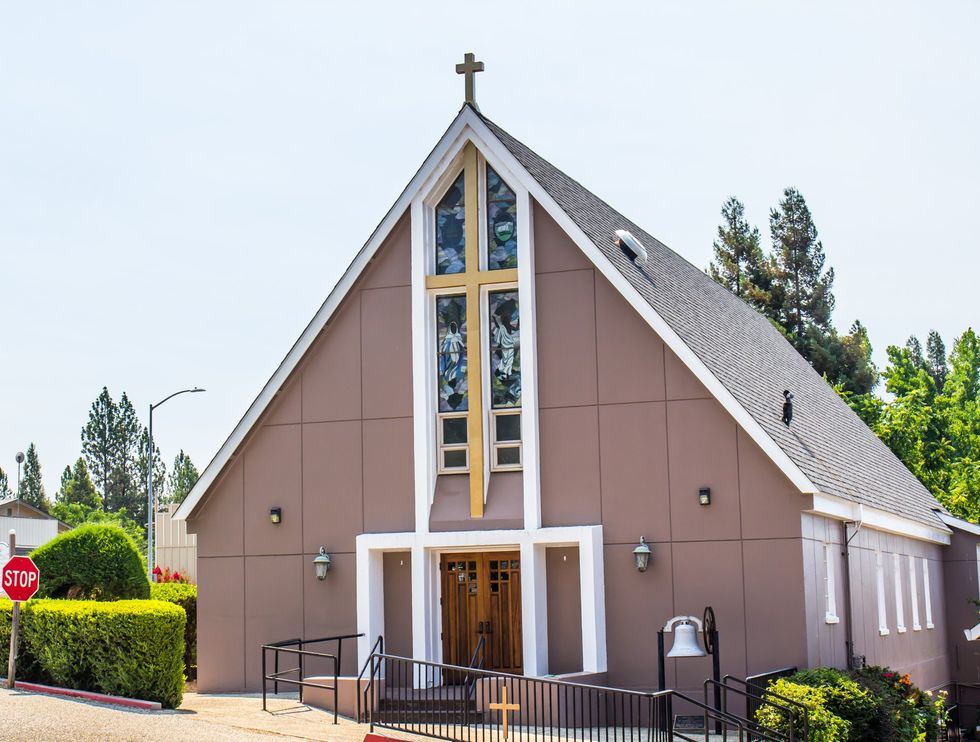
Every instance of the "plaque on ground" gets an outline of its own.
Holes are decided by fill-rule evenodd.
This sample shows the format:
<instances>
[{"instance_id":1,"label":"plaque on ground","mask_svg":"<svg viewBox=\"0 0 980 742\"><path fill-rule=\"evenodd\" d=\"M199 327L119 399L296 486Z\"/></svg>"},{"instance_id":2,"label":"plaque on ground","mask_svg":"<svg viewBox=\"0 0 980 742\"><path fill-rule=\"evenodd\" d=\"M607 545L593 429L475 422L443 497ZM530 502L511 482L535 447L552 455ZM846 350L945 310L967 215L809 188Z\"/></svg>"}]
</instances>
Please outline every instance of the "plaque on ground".
<instances>
[{"instance_id":1,"label":"plaque on ground","mask_svg":"<svg viewBox=\"0 0 980 742\"><path fill-rule=\"evenodd\" d=\"M674 729L677 731L704 731L704 720L703 715L676 715L674 719Z\"/></svg>"}]
</instances>

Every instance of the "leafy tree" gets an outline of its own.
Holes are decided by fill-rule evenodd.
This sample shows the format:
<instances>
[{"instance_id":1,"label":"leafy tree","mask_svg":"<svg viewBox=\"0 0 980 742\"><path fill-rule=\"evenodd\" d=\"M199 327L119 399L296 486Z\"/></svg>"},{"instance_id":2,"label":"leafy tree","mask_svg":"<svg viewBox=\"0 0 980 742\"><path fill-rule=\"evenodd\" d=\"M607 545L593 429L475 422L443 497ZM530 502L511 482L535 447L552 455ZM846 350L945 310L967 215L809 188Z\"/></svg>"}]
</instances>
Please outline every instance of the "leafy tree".
<instances>
[{"instance_id":1,"label":"leafy tree","mask_svg":"<svg viewBox=\"0 0 980 742\"><path fill-rule=\"evenodd\" d=\"M60 490L57 497L57 504L79 504L91 509L101 509L101 500L90 477L84 458L80 457L75 464L74 468L66 467L62 475ZM63 522L69 522L63 518Z\"/></svg>"},{"instance_id":2,"label":"leafy tree","mask_svg":"<svg viewBox=\"0 0 980 742\"><path fill-rule=\"evenodd\" d=\"M832 291L834 272L832 268L824 270L825 254L810 212L801 193L794 188L786 188L778 207L770 212L770 227L775 261L771 307L772 315L790 334L795 347L809 360L811 345L820 343L820 335L831 330L831 316L835 302Z\"/></svg>"},{"instance_id":3,"label":"leafy tree","mask_svg":"<svg viewBox=\"0 0 980 742\"><path fill-rule=\"evenodd\" d=\"M45 511L49 509L50 504L46 497L42 480L41 467L34 442L32 442L27 449L23 475L18 493L20 499Z\"/></svg>"},{"instance_id":4,"label":"leafy tree","mask_svg":"<svg viewBox=\"0 0 980 742\"><path fill-rule=\"evenodd\" d=\"M8 477L4 471L0 468L0 500L10 498L14 494L10 487Z\"/></svg>"},{"instance_id":5,"label":"leafy tree","mask_svg":"<svg viewBox=\"0 0 980 742\"><path fill-rule=\"evenodd\" d=\"M181 449L179 453L175 458L168 482L168 490L166 502L182 502L199 477L199 473L189 456Z\"/></svg>"},{"instance_id":6,"label":"leafy tree","mask_svg":"<svg viewBox=\"0 0 980 742\"><path fill-rule=\"evenodd\" d=\"M721 211L723 222L718 228L718 236L713 245L714 259L709 266L709 272L713 279L758 308L763 309L768 306L771 277L768 262L761 248L759 230L749 225L744 215L744 205L734 197L730 197L723 205Z\"/></svg>"},{"instance_id":7,"label":"leafy tree","mask_svg":"<svg viewBox=\"0 0 980 742\"><path fill-rule=\"evenodd\" d=\"M116 525L126 532L136 545L141 554L145 554L146 550L145 526L129 518L125 510L112 513L106 513L99 507L91 507L83 503L76 502L70 503L58 502L50 508L50 515L73 527L89 524Z\"/></svg>"}]
</instances>

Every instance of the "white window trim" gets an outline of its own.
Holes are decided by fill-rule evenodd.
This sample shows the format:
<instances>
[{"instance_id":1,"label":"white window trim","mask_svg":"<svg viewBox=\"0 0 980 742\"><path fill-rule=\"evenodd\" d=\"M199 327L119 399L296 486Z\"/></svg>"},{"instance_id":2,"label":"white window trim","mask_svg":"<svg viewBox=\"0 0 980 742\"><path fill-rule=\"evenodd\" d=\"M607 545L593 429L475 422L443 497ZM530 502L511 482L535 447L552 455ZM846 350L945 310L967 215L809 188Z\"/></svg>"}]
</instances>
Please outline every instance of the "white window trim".
<instances>
[{"instance_id":1,"label":"white window trim","mask_svg":"<svg viewBox=\"0 0 980 742\"><path fill-rule=\"evenodd\" d=\"M910 586L910 594L913 631L921 631L922 627L920 621L918 598L918 591L914 556L909 555L908 559Z\"/></svg>"},{"instance_id":2,"label":"white window trim","mask_svg":"<svg viewBox=\"0 0 980 742\"><path fill-rule=\"evenodd\" d=\"M444 444L443 437L444 432L442 422L445 418L467 418L468 413L464 412L445 412L437 414L438 458L438 470L440 474L469 473L469 442L462 444ZM466 467L444 467L444 451L453 451L455 450L461 450L466 452Z\"/></svg>"},{"instance_id":3,"label":"white window trim","mask_svg":"<svg viewBox=\"0 0 980 742\"><path fill-rule=\"evenodd\" d=\"M876 553L876 578L878 619L880 636L886 636L890 634L887 623L884 569L883 558L880 551Z\"/></svg>"},{"instance_id":4,"label":"white window trim","mask_svg":"<svg viewBox=\"0 0 980 742\"><path fill-rule=\"evenodd\" d=\"M510 441L498 441L496 437L496 417L510 415L522 416L522 411L520 407L511 408L491 409L490 414L491 444L491 472L506 471L520 471L523 467L523 443L522 439ZM515 464L497 465L497 448L518 448L519 462ZM523 420L521 420L522 427L523 431Z\"/></svg>"},{"instance_id":5,"label":"white window trim","mask_svg":"<svg viewBox=\"0 0 980 742\"><path fill-rule=\"evenodd\" d=\"M901 579L901 559L899 554L893 552L893 576L895 596L896 617L897 633L906 633L907 629L905 622L904 609L904 598Z\"/></svg>"},{"instance_id":6,"label":"white window trim","mask_svg":"<svg viewBox=\"0 0 980 742\"><path fill-rule=\"evenodd\" d=\"M825 623L830 624L835 624L839 623L840 619L837 612L835 569L835 565L833 557L834 549L836 548L835 544L829 543L824 543L824 561L825 577L824 579L826 607L825 616Z\"/></svg>"},{"instance_id":7,"label":"white window trim","mask_svg":"<svg viewBox=\"0 0 980 742\"><path fill-rule=\"evenodd\" d=\"M922 557L923 583L923 588L925 609L926 629L934 629L934 625L932 619L932 613L931 594L929 570L929 562L927 558Z\"/></svg>"}]
</instances>

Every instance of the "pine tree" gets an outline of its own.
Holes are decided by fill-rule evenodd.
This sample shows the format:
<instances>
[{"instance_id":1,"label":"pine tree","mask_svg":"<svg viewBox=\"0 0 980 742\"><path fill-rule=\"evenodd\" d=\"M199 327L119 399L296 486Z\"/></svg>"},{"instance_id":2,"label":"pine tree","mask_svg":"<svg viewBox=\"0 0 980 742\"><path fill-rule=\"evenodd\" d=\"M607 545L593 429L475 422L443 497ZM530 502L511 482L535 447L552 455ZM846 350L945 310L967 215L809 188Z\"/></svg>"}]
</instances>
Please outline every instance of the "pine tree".
<instances>
[{"instance_id":1,"label":"pine tree","mask_svg":"<svg viewBox=\"0 0 980 742\"><path fill-rule=\"evenodd\" d=\"M89 474L84 458L80 457L75 463L74 468L66 467L62 475L61 486L57 499L58 504L79 504L91 509L101 509L101 500Z\"/></svg>"},{"instance_id":2,"label":"pine tree","mask_svg":"<svg viewBox=\"0 0 980 742\"><path fill-rule=\"evenodd\" d=\"M10 487L7 474L0 468L0 500L7 499L15 495Z\"/></svg>"},{"instance_id":3,"label":"pine tree","mask_svg":"<svg viewBox=\"0 0 980 742\"><path fill-rule=\"evenodd\" d=\"M144 431L140 424L134 408L127 395L124 391L116 408L113 432L116 456L109 477L108 488L104 495L105 511L115 512L124 508L138 522L144 522L146 517L146 495L145 484L140 484L140 470L139 461L141 457L140 442Z\"/></svg>"},{"instance_id":4,"label":"pine tree","mask_svg":"<svg viewBox=\"0 0 980 742\"><path fill-rule=\"evenodd\" d=\"M926 368L926 364L921 343L915 335L911 335L906 342L906 348L909 352L913 363L917 368Z\"/></svg>"},{"instance_id":5,"label":"pine tree","mask_svg":"<svg viewBox=\"0 0 980 742\"><path fill-rule=\"evenodd\" d=\"M82 451L95 484L103 502L103 509L106 508L113 472L118 467L119 449L117 430L118 409L107 388L105 386L90 409L88 421L81 431Z\"/></svg>"},{"instance_id":6,"label":"pine tree","mask_svg":"<svg viewBox=\"0 0 980 742\"><path fill-rule=\"evenodd\" d=\"M825 256L813 219L802 195L796 188L787 188L777 209L770 212L770 227L774 252L775 268L772 293L773 317L787 332L798 351L809 359L811 348L823 342L823 335L831 330L831 316L835 302L832 291L834 272L832 268L824 270Z\"/></svg>"},{"instance_id":7,"label":"pine tree","mask_svg":"<svg viewBox=\"0 0 980 742\"><path fill-rule=\"evenodd\" d=\"M826 377L828 381L840 391L856 395L868 395L878 383L879 374L872 359L872 349L867 331L860 321L854 321L848 334L841 337L833 327L829 331L819 333L817 341L810 344L810 361L817 372Z\"/></svg>"},{"instance_id":8,"label":"pine tree","mask_svg":"<svg viewBox=\"0 0 980 742\"><path fill-rule=\"evenodd\" d=\"M744 214L744 205L734 197L730 197L723 205L721 211L723 223L718 226L718 236L713 244L714 258L709 267L709 273L714 280L757 308L764 310L768 305L771 277L767 269L768 263L760 245L760 234L758 229L749 225Z\"/></svg>"},{"instance_id":9,"label":"pine tree","mask_svg":"<svg viewBox=\"0 0 980 742\"><path fill-rule=\"evenodd\" d=\"M29 445L26 454L23 476L18 494L19 499L47 512L49 504L45 495L42 479L41 467L34 442Z\"/></svg>"},{"instance_id":10,"label":"pine tree","mask_svg":"<svg viewBox=\"0 0 980 742\"><path fill-rule=\"evenodd\" d=\"M141 512L145 514L148 501L147 482L147 453L149 446L149 429L143 428L140 435L136 472L139 495L141 499L142 508ZM154 444L153 459L153 477L154 499L158 504L165 501L166 469L161 456L159 447ZM140 515L134 508L129 511L135 516Z\"/></svg>"},{"instance_id":11,"label":"pine tree","mask_svg":"<svg viewBox=\"0 0 980 742\"><path fill-rule=\"evenodd\" d=\"M936 330L931 330L928 336L926 347L928 370L936 384L937 389L941 392L944 386L948 370L945 346L940 335Z\"/></svg>"},{"instance_id":12,"label":"pine tree","mask_svg":"<svg viewBox=\"0 0 980 742\"><path fill-rule=\"evenodd\" d=\"M199 477L199 473L189 457L182 449L175 458L168 483L168 490L166 502L172 502L177 503L182 502Z\"/></svg>"}]
</instances>

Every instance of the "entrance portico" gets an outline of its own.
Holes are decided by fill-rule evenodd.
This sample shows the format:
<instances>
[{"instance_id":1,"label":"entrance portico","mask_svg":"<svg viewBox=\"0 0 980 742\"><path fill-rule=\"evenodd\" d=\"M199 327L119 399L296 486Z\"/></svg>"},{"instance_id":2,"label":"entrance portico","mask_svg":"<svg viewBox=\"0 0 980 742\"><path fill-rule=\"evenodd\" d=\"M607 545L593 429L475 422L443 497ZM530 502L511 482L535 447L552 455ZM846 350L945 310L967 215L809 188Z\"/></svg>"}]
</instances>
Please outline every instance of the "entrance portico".
<instances>
[{"instance_id":1,"label":"entrance portico","mask_svg":"<svg viewBox=\"0 0 980 742\"><path fill-rule=\"evenodd\" d=\"M579 579L581 598L582 652L582 671L589 673L606 672L605 604L603 578L602 526L578 526L534 529L473 532L362 534L356 540L357 577L357 630L365 635L359 641L359 664L366 662L373 640L386 633L384 624L383 557L384 552L410 551L412 570L412 638L414 659L445 662L443 643L442 583L439 566L444 554L518 552L520 561L521 636L524 675L535 676L548 675L548 623L546 549L550 547L577 547L579 551Z\"/></svg>"}]
</instances>

